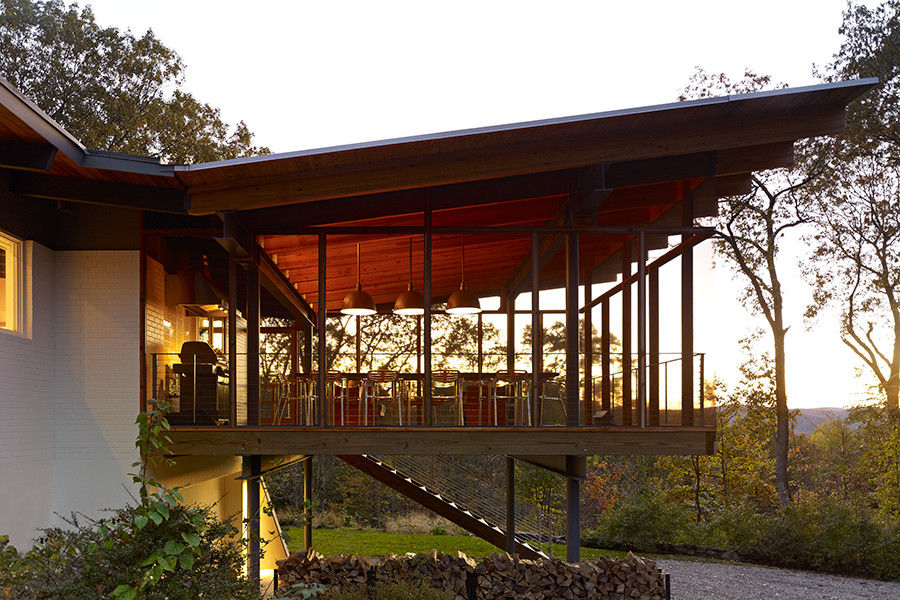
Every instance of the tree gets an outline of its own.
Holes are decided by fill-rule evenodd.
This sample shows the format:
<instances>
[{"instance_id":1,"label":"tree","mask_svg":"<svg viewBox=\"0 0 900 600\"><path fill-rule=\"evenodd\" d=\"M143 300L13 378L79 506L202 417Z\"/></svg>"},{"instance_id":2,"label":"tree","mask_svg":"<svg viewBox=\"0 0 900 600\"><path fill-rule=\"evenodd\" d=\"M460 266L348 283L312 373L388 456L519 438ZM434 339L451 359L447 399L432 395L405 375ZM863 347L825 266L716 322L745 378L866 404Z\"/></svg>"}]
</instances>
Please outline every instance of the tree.
<instances>
[{"instance_id":1,"label":"tree","mask_svg":"<svg viewBox=\"0 0 900 600\"><path fill-rule=\"evenodd\" d=\"M89 6L80 10L77 4L66 5L62 0L0 0L0 73L55 120L89 148L160 157L164 162L193 163L267 153L268 149L252 145L253 136L243 121L232 127L221 120L220 110L200 101L183 89L185 66L178 54L166 46L149 30L140 37L113 27L104 28L97 24Z\"/></svg>"},{"instance_id":2,"label":"tree","mask_svg":"<svg viewBox=\"0 0 900 600\"><path fill-rule=\"evenodd\" d=\"M788 481L789 419L786 377L787 354L784 343L788 329L784 317L784 292L778 268L779 253L785 234L808 221L799 193L819 172L794 169L780 169L751 176L752 186L749 193L724 199L720 204L720 213L716 223L718 235L717 252L729 266L742 277L745 284L741 297L744 306L764 317L772 336L774 392L776 410L775 481L780 504L787 504L791 498ZM741 81L732 82L725 74L711 75L699 68L680 99L757 91L772 84L770 77L747 71Z\"/></svg>"},{"instance_id":3,"label":"tree","mask_svg":"<svg viewBox=\"0 0 900 600\"><path fill-rule=\"evenodd\" d=\"M889 415L896 418L900 412L900 229L900 54L900 0L889 0L874 8L859 4L849 4L840 32L845 38L827 77L832 80L876 76L882 84L849 107L846 133L833 140L823 140L816 148L816 160L828 170L829 176L820 180L808 192L817 229L813 237L817 250L809 270L818 291L811 314L832 301L842 307L842 338L875 377L883 393Z\"/></svg>"}]
</instances>

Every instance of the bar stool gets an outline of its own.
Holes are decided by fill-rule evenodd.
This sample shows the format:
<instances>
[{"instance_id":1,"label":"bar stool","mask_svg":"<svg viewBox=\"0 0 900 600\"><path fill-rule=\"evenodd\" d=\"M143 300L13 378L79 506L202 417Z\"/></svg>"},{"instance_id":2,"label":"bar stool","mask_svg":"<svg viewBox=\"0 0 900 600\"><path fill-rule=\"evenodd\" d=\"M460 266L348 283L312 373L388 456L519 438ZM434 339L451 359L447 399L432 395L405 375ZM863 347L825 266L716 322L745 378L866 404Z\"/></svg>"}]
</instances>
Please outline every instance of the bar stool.
<instances>
[{"instance_id":1,"label":"bar stool","mask_svg":"<svg viewBox=\"0 0 900 600\"><path fill-rule=\"evenodd\" d=\"M338 392L338 382L340 382L342 377L341 373L337 371L327 371L325 375L325 383L326 387L322 399L322 405L327 416L327 405L339 395L342 408L341 413L341 425L344 426L344 421L346 398L346 393L342 386ZM307 376L306 386L305 403L307 407L307 414L308 424L313 424L312 421L316 414L319 403L319 373L315 371L311 371Z\"/></svg>"},{"instance_id":2,"label":"bar stool","mask_svg":"<svg viewBox=\"0 0 900 600\"><path fill-rule=\"evenodd\" d=\"M374 370L368 372L365 383L364 391L366 399L366 424L368 424L368 400L371 399L373 404L373 413L376 404L380 402L382 406L382 411L391 410L395 401L397 406L398 424L403 427L402 408L402 399L399 393L399 372L390 370ZM373 414L373 425L377 423L377 415ZM390 418L389 422L394 420Z\"/></svg>"},{"instance_id":3,"label":"bar stool","mask_svg":"<svg viewBox=\"0 0 900 600\"><path fill-rule=\"evenodd\" d=\"M452 416L454 409L457 413L457 422L459 426L464 426L464 418L462 400L462 389L459 371L446 369L432 371L432 406L436 408L439 405L448 405Z\"/></svg>"},{"instance_id":4,"label":"bar stool","mask_svg":"<svg viewBox=\"0 0 900 600\"><path fill-rule=\"evenodd\" d=\"M564 425L566 421L567 411L565 387L565 383L564 379L556 379L554 375L546 381L542 383L542 391L540 399L541 403L540 408L541 412L540 417L543 425L544 416L546 412L543 407L545 402L557 403L560 407L562 416L562 423L554 423L558 425Z\"/></svg>"},{"instance_id":5,"label":"bar stool","mask_svg":"<svg viewBox=\"0 0 900 600\"><path fill-rule=\"evenodd\" d=\"M478 407L478 425L483 427L484 413L484 401L487 400L488 418L490 421L490 412L491 404L490 399L492 394L493 376L483 376L471 381L471 385L477 389ZM496 424L496 414L495 416L495 426ZM494 405L496 411L496 403Z\"/></svg>"},{"instance_id":6,"label":"bar stool","mask_svg":"<svg viewBox=\"0 0 900 600\"><path fill-rule=\"evenodd\" d=\"M519 426L520 404L526 404L527 419L523 419L525 425L531 426L532 422L530 396L526 393L525 384L529 377L528 372L516 370L502 370L496 372L493 382L494 425L498 425L498 401L503 399L506 403L507 419L509 414L509 403L513 404L513 426Z\"/></svg>"}]
</instances>

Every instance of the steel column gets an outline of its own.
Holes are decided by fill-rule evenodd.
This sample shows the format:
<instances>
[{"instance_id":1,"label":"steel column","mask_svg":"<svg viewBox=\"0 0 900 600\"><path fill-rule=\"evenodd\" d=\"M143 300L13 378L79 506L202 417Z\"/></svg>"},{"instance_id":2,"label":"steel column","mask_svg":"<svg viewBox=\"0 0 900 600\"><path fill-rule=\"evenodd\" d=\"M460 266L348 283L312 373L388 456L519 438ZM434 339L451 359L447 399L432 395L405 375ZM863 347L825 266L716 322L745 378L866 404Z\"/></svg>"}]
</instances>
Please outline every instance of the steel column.
<instances>
[{"instance_id":1,"label":"steel column","mask_svg":"<svg viewBox=\"0 0 900 600\"><path fill-rule=\"evenodd\" d=\"M646 320L647 306L646 273L647 251L646 235L643 230L638 234L637 291L637 367L638 371L637 378L637 395L638 425L645 428L647 424L647 375L646 371L647 355L647 324Z\"/></svg>"},{"instance_id":2,"label":"steel column","mask_svg":"<svg viewBox=\"0 0 900 600\"><path fill-rule=\"evenodd\" d=\"M565 317L566 339L566 404L567 426L575 427L579 425L579 325L578 297L579 271L579 239L577 234L569 233L566 237L566 285L565 298L566 312Z\"/></svg>"},{"instance_id":3,"label":"steel column","mask_svg":"<svg viewBox=\"0 0 900 600\"><path fill-rule=\"evenodd\" d=\"M626 426L632 425L632 369L631 354L632 350L631 321L631 283L622 286L622 337L621 341L622 351L622 424ZM623 281L627 281L631 274L631 241L627 240L622 246L622 273Z\"/></svg>"},{"instance_id":4,"label":"steel column","mask_svg":"<svg viewBox=\"0 0 900 600\"><path fill-rule=\"evenodd\" d=\"M515 470L514 459L508 455L506 458L506 524L507 552L511 554L515 554Z\"/></svg>"},{"instance_id":5,"label":"steel column","mask_svg":"<svg viewBox=\"0 0 900 600\"><path fill-rule=\"evenodd\" d=\"M425 306L424 319L424 384L423 405L425 426L432 427L432 310L432 236L430 232L431 224L431 213L430 198L426 198L425 220L426 230L424 242L424 250L423 263L424 274L423 293Z\"/></svg>"},{"instance_id":6,"label":"steel column","mask_svg":"<svg viewBox=\"0 0 900 600\"><path fill-rule=\"evenodd\" d=\"M318 237L318 293L317 310L318 324L317 328L318 338L317 358L318 380L317 384L318 392L317 396L318 404L318 424L323 427L327 425L326 405L325 401L327 376L326 355L326 321L327 303L326 272L327 266L326 262L327 256L326 235L322 232Z\"/></svg>"},{"instance_id":7,"label":"steel column","mask_svg":"<svg viewBox=\"0 0 900 600\"><path fill-rule=\"evenodd\" d=\"M685 245L682 252L681 271L681 279L682 355L682 397L681 408L682 426L692 426L694 422L693 399L693 253L693 247ZM694 217L694 196L689 187L685 182L682 205L682 224L686 226L693 225ZM683 234L683 242L690 238L690 234Z\"/></svg>"},{"instance_id":8,"label":"steel column","mask_svg":"<svg viewBox=\"0 0 900 600\"><path fill-rule=\"evenodd\" d=\"M532 380L531 384L532 390L532 425L537 427L541 424L540 420L542 417L540 408L542 395L541 373L542 331L540 309L540 239L539 234L533 233L531 243L531 362Z\"/></svg>"},{"instance_id":9,"label":"steel column","mask_svg":"<svg viewBox=\"0 0 900 600\"><path fill-rule=\"evenodd\" d=\"M512 372L515 368L515 312L514 308L515 302L515 297L506 297L506 334L507 338L506 359L506 369Z\"/></svg>"},{"instance_id":10,"label":"steel column","mask_svg":"<svg viewBox=\"0 0 900 600\"><path fill-rule=\"evenodd\" d=\"M259 426L260 378L260 288L259 271L255 261L247 267L247 312L246 316L247 334L247 426Z\"/></svg>"},{"instance_id":11,"label":"steel column","mask_svg":"<svg viewBox=\"0 0 900 600\"><path fill-rule=\"evenodd\" d=\"M304 537L305 547L308 551L312 547L313 541L312 513L313 499L313 483L312 479L313 475L313 456L308 456L303 464L303 478L304 488L303 492L304 506Z\"/></svg>"},{"instance_id":12,"label":"steel column","mask_svg":"<svg viewBox=\"0 0 900 600\"><path fill-rule=\"evenodd\" d=\"M361 352L361 318L357 315L355 318L355 327L356 331L355 340L355 358L356 372L359 373L362 371Z\"/></svg>"},{"instance_id":13,"label":"steel column","mask_svg":"<svg viewBox=\"0 0 900 600\"><path fill-rule=\"evenodd\" d=\"M610 421L612 417L611 406L611 358L610 303L609 299L604 299L601 303L601 410L604 411L604 421Z\"/></svg>"},{"instance_id":14,"label":"steel column","mask_svg":"<svg viewBox=\"0 0 900 600\"><path fill-rule=\"evenodd\" d=\"M566 512L567 522L566 551L567 562L580 562L580 481L576 477L566 476L567 494L567 508ZM566 457L566 468L567 474L571 474L575 472L575 462L579 457L568 455Z\"/></svg>"},{"instance_id":15,"label":"steel column","mask_svg":"<svg viewBox=\"0 0 900 600\"><path fill-rule=\"evenodd\" d=\"M229 422L232 427L237 426L237 324L238 290L237 263L233 254L229 252L228 279L228 290L229 294L227 323L228 331L228 361L229 387L228 391L229 405Z\"/></svg>"},{"instance_id":16,"label":"steel column","mask_svg":"<svg viewBox=\"0 0 900 600\"><path fill-rule=\"evenodd\" d=\"M593 421L594 405L593 382L593 332L592 311L589 309L584 312L583 326L584 330L584 388L583 423L586 425L591 425ZM592 272L587 270L584 280L584 302L586 306L592 298Z\"/></svg>"},{"instance_id":17,"label":"steel column","mask_svg":"<svg viewBox=\"0 0 900 600\"><path fill-rule=\"evenodd\" d=\"M247 489L247 577L250 583L255 583L258 590L260 578L260 493L261 459L259 455L242 456L242 469Z\"/></svg>"},{"instance_id":18,"label":"steel column","mask_svg":"<svg viewBox=\"0 0 900 600\"><path fill-rule=\"evenodd\" d=\"M660 381L659 319L659 272L657 267L649 270L649 313L648 318L649 344L648 421L649 426L658 426L660 417L659 409L660 391L659 387Z\"/></svg>"},{"instance_id":19,"label":"steel column","mask_svg":"<svg viewBox=\"0 0 900 600\"><path fill-rule=\"evenodd\" d=\"M477 358L476 363L477 369L475 370L479 373L483 372L483 321L483 316L480 311L477 315Z\"/></svg>"}]
</instances>

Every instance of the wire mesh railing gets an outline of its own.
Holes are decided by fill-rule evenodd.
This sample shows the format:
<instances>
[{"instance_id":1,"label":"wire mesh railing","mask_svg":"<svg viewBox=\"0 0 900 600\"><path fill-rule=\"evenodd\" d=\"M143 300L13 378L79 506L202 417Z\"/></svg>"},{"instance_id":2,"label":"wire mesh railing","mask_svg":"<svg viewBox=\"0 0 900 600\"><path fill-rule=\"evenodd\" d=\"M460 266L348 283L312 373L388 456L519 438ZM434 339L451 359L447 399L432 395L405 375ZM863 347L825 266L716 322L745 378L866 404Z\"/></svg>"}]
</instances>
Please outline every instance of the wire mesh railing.
<instances>
[{"instance_id":1,"label":"wire mesh railing","mask_svg":"<svg viewBox=\"0 0 900 600\"><path fill-rule=\"evenodd\" d=\"M244 425L362 427L366 426L529 427L569 425L572 402L567 390L565 353L549 352L542 354L537 379L531 375L531 353L432 353L432 389L426 390L421 357L388 353L337 353L326 356L325 388L315 368L304 372L299 357L282 352L238 353L230 366L227 355L210 350L206 353L150 353L147 358L147 401L169 404L169 422L176 426ZM661 361L645 366L648 425L715 425L714 402L704 388L704 354L692 355L690 398L693 420L684 418L681 354L664 354ZM583 353L578 385L577 421L584 426L634 426L640 424L637 355L630 355L630 368L622 371L623 358L620 352L613 356L616 373L594 376L589 387L584 384ZM248 377L248 368L258 362L258 388ZM452 373L451 381L441 381L434 373ZM601 369L594 353L593 372ZM533 389L535 380L540 387L537 394ZM506 371L511 362L515 370Z\"/></svg>"}]
</instances>

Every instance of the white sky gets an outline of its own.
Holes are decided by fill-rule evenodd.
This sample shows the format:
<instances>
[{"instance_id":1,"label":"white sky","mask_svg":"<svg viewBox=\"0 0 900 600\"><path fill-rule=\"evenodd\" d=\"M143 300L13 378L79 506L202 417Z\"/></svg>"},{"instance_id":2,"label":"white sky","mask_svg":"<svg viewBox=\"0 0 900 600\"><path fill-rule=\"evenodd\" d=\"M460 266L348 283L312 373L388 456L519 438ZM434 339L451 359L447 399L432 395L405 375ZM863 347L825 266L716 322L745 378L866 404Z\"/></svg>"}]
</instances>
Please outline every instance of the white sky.
<instances>
[{"instance_id":1,"label":"white sky","mask_svg":"<svg viewBox=\"0 0 900 600\"><path fill-rule=\"evenodd\" d=\"M297 1L91 0L98 22L141 33L150 28L183 58L188 68L186 87L200 99L220 108L226 121L244 120L257 135L257 142L278 152L607 110L674 101L697 66L739 78L745 66L795 86L815 83L810 66L827 63L839 45L838 29L845 0L806 0L610 2L487 2ZM793 407L842 406L857 399L864 386L854 378L855 358L839 341L834 316L821 319L814 332L807 331L801 315L809 296L790 255L785 258L789 352L788 375L790 402ZM735 380L739 338L757 324L735 300L735 286L727 273L705 269L712 261L708 250L697 254L696 350L708 352L708 368L730 382Z\"/></svg>"}]
</instances>

